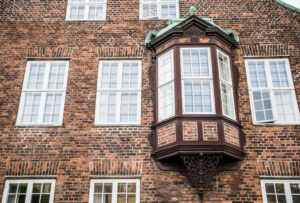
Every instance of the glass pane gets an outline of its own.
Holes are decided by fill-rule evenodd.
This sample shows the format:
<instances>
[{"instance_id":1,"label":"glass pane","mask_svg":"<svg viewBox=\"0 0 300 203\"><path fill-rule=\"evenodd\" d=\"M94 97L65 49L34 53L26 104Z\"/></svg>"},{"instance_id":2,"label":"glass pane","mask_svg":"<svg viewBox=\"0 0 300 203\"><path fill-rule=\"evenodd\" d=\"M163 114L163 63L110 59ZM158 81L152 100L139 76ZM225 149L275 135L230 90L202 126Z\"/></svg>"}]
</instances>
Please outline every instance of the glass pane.
<instances>
[{"instance_id":1,"label":"glass pane","mask_svg":"<svg viewBox=\"0 0 300 203\"><path fill-rule=\"evenodd\" d=\"M158 80L159 86L160 86L169 82L172 80L173 80L173 51L169 51L169 52L163 55L158 58Z\"/></svg>"},{"instance_id":2,"label":"glass pane","mask_svg":"<svg viewBox=\"0 0 300 203\"><path fill-rule=\"evenodd\" d=\"M17 203L25 203L25 201L26 195L24 194L20 195L18 195L17 198Z\"/></svg>"},{"instance_id":3,"label":"glass pane","mask_svg":"<svg viewBox=\"0 0 300 203\"><path fill-rule=\"evenodd\" d=\"M126 183L119 183L118 186L118 192L121 193L126 193Z\"/></svg>"},{"instance_id":4,"label":"glass pane","mask_svg":"<svg viewBox=\"0 0 300 203\"><path fill-rule=\"evenodd\" d=\"M128 183L128 187L127 192L130 193L135 193L136 191L136 183Z\"/></svg>"},{"instance_id":5,"label":"glass pane","mask_svg":"<svg viewBox=\"0 0 300 203\"><path fill-rule=\"evenodd\" d=\"M16 195L8 195L7 203L15 203L16 197Z\"/></svg>"},{"instance_id":6,"label":"glass pane","mask_svg":"<svg viewBox=\"0 0 300 203\"><path fill-rule=\"evenodd\" d=\"M134 194L128 194L127 201L127 203L136 203L136 195Z\"/></svg>"},{"instance_id":7,"label":"glass pane","mask_svg":"<svg viewBox=\"0 0 300 203\"><path fill-rule=\"evenodd\" d=\"M103 184L101 183L96 183L94 186L94 192L97 193L102 193L102 188Z\"/></svg>"},{"instance_id":8,"label":"glass pane","mask_svg":"<svg viewBox=\"0 0 300 203\"><path fill-rule=\"evenodd\" d=\"M39 203L40 199L40 194L33 194L31 198L31 203Z\"/></svg>"},{"instance_id":9,"label":"glass pane","mask_svg":"<svg viewBox=\"0 0 300 203\"><path fill-rule=\"evenodd\" d=\"M104 199L103 203L112 203L112 195L110 194L104 194Z\"/></svg>"},{"instance_id":10,"label":"glass pane","mask_svg":"<svg viewBox=\"0 0 300 203\"><path fill-rule=\"evenodd\" d=\"M41 203L49 203L50 197L50 195L48 194L42 194L41 201Z\"/></svg>"},{"instance_id":11,"label":"glass pane","mask_svg":"<svg viewBox=\"0 0 300 203\"><path fill-rule=\"evenodd\" d=\"M300 194L300 182L299 184L297 183L291 183L290 186L292 195L293 194Z\"/></svg>"},{"instance_id":12,"label":"glass pane","mask_svg":"<svg viewBox=\"0 0 300 203\"><path fill-rule=\"evenodd\" d=\"M112 183L104 183L104 193L112 193Z\"/></svg>"},{"instance_id":13,"label":"glass pane","mask_svg":"<svg viewBox=\"0 0 300 203\"><path fill-rule=\"evenodd\" d=\"M17 188L18 184L16 183L10 183L9 186L9 193L16 193L17 192Z\"/></svg>"},{"instance_id":14,"label":"glass pane","mask_svg":"<svg viewBox=\"0 0 300 203\"><path fill-rule=\"evenodd\" d=\"M31 192L36 193L40 193L42 184L40 183L34 183L33 186L33 191Z\"/></svg>"},{"instance_id":15,"label":"glass pane","mask_svg":"<svg viewBox=\"0 0 300 203\"><path fill-rule=\"evenodd\" d=\"M293 203L299 203L300 201L300 195L292 195Z\"/></svg>"},{"instance_id":16,"label":"glass pane","mask_svg":"<svg viewBox=\"0 0 300 203\"><path fill-rule=\"evenodd\" d=\"M124 194L118 194L117 203L126 203L126 195Z\"/></svg>"},{"instance_id":17,"label":"glass pane","mask_svg":"<svg viewBox=\"0 0 300 203\"><path fill-rule=\"evenodd\" d=\"M276 193L283 193L284 195L284 184L276 184Z\"/></svg>"},{"instance_id":18,"label":"glass pane","mask_svg":"<svg viewBox=\"0 0 300 203\"><path fill-rule=\"evenodd\" d=\"M274 195L267 195L267 197L268 203L277 203L276 200L276 196Z\"/></svg>"},{"instance_id":19,"label":"glass pane","mask_svg":"<svg viewBox=\"0 0 300 203\"><path fill-rule=\"evenodd\" d=\"M26 193L27 189L27 183L21 183L23 184L19 184L18 194L19 193Z\"/></svg>"},{"instance_id":20,"label":"glass pane","mask_svg":"<svg viewBox=\"0 0 300 203\"><path fill-rule=\"evenodd\" d=\"M277 197L278 203L286 203L286 200L285 195L277 195Z\"/></svg>"},{"instance_id":21,"label":"glass pane","mask_svg":"<svg viewBox=\"0 0 300 203\"><path fill-rule=\"evenodd\" d=\"M266 183L265 186L267 194L268 193L275 193L274 184L272 183Z\"/></svg>"},{"instance_id":22,"label":"glass pane","mask_svg":"<svg viewBox=\"0 0 300 203\"><path fill-rule=\"evenodd\" d=\"M43 186L43 193L50 193L51 187L51 183L44 183Z\"/></svg>"},{"instance_id":23,"label":"glass pane","mask_svg":"<svg viewBox=\"0 0 300 203\"><path fill-rule=\"evenodd\" d=\"M94 197L94 201L92 202L97 203L102 203L102 194L95 194Z\"/></svg>"}]
</instances>

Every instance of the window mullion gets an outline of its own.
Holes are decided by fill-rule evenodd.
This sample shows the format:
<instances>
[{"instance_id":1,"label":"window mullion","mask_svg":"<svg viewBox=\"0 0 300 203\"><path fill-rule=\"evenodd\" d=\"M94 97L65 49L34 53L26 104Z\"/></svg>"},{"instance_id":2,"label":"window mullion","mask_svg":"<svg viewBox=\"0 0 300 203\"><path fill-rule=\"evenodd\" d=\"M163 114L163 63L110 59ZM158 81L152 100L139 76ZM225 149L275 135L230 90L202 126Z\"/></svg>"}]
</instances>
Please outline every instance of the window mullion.
<instances>
[{"instance_id":1,"label":"window mullion","mask_svg":"<svg viewBox=\"0 0 300 203\"><path fill-rule=\"evenodd\" d=\"M121 110L120 112L121 106L121 94L122 92L120 91L118 92L116 92L116 100L117 98L116 105L116 117L115 122L120 123L120 114Z\"/></svg>"},{"instance_id":2,"label":"window mullion","mask_svg":"<svg viewBox=\"0 0 300 203\"><path fill-rule=\"evenodd\" d=\"M40 105L38 117L38 124L42 124L43 122L45 108L47 93L45 92L41 92L41 96Z\"/></svg>"},{"instance_id":3,"label":"window mullion","mask_svg":"<svg viewBox=\"0 0 300 203\"><path fill-rule=\"evenodd\" d=\"M84 6L85 8L84 15L84 19L82 20L88 20L89 19L88 16L89 9L90 5L89 4L85 4Z\"/></svg>"},{"instance_id":4,"label":"window mullion","mask_svg":"<svg viewBox=\"0 0 300 203\"><path fill-rule=\"evenodd\" d=\"M115 179L115 181L112 181L113 186L112 197L112 202L117 202L117 187L118 183Z\"/></svg>"},{"instance_id":5,"label":"window mullion","mask_svg":"<svg viewBox=\"0 0 300 203\"><path fill-rule=\"evenodd\" d=\"M157 11L156 15L158 15L155 17L160 18L161 18L161 4L162 4L161 0L157 0Z\"/></svg>"},{"instance_id":6,"label":"window mullion","mask_svg":"<svg viewBox=\"0 0 300 203\"><path fill-rule=\"evenodd\" d=\"M25 200L25 203L30 203L32 196L31 198L32 194L32 191L33 187L32 189L33 183L32 181L31 181L27 183L27 188Z\"/></svg>"}]
</instances>

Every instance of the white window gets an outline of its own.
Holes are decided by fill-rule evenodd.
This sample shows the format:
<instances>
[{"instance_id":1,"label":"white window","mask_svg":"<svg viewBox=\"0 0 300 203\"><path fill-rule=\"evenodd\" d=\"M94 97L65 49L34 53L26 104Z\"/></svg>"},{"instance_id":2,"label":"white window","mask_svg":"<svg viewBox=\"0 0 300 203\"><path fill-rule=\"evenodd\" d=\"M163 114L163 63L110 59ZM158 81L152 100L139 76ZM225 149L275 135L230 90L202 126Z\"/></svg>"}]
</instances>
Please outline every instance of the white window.
<instances>
[{"instance_id":1,"label":"white window","mask_svg":"<svg viewBox=\"0 0 300 203\"><path fill-rule=\"evenodd\" d=\"M27 65L23 85L18 114L17 123L18 126L29 125L62 125L65 96L67 81L69 61L28 61Z\"/></svg>"},{"instance_id":2,"label":"white window","mask_svg":"<svg viewBox=\"0 0 300 203\"><path fill-rule=\"evenodd\" d=\"M263 202L266 203L299 203L300 201L300 181L298 180L261 180L261 184L263 197Z\"/></svg>"},{"instance_id":3,"label":"white window","mask_svg":"<svg viewBox=\"0 0 300 203\"><path fill-rule=\"evenodd\" d=\"M69 0L68 2L66 19L69 20L105 20L106 16L106 0Z\"/></svg>"},{"instance_id":4,"label":"white window","mask_svg":"<svg viewBox=\"0 0 300 203\"><path fill-rule=\"evenodd\" d=\"M300 123L298 106L294 89L294 87L290 69L288 59L262 59L260 60L247 60L246 62L247 76L249 89L249 93L251 101L251 106L254 123L264 123L268 122L278 124L296 124Z\"/></svg>"},{"instance_id":5,"label":"white window","mask_svg":"<svg viewBox=\"0 0 300 203\"><path fill-rule=\"evenodd\" d=\"M178 0L140 0L140 18L143 19L170 19L179 18L179 5Z\"/></svg>"},{"instance_id":6,"label":"white window","mask_svg":"<svg viewBox=\"0 0 300 203\"><path fill-rule=\"evenodd\" d=\"M96 107L95 124L105 125L126 124L140 124L141 104L141 61L100 61L99 65L98 80L97 96L96 103Z\"/></svg>"},{"instance_id":7,"label":"white window","mask_svg":"<svg viewBox=\"0 0 300 203\"><path fill-rule=\"evenodd\" d=\"M55 180L44 179L42 180L7 180L5 184L4 193L2 203L52 203L53 201L54 196Z\"/></svg>"},{"instance_id":8,"label":"white window","mask_svg":"<svg viewBox=\"0 0 300 203\"><path fill-rule=\"evenodd\" d=\"M222 104L223 114L235 120L236 119L233 92L230 63L229 58L226 54L225 54L218 50L217 52L218 60L218 65L220 81L221 96L222 100Z\"/></svg>"},{"instance_id":9,"label":"white window","mask_svg":"<svg viewBox=\"0 0 300 203\"><path fill-rule=\"evenodd\" d=\"M215 113L214 102L213 81L211 63L210 48L181 48L181 71L182 83L183 105L183 113L190 114L210 114Z\"/></svg>"},{"instance_id":10,"label":"white window","mask_svg":"<svg viewBox=\"0 0 300 203\"><path fill-rule=\"evenodd\" d=\"M139 203L140 201L140 180L136 179L94 179L96 180L91 180L90 188L90 192L89 203L124 203Z\"/></svg>"},{"instance_id":11,"label":"white window","mask_svg":"<svg viewBox=\"0 0 300 203\"><path fill-rule=\"evenodd\" d=\"M162 120L170 117L174 115L175 111L174 98L174 75L173 54L173 50L170 51L158 57L158 114L159 120Z\"/></svg>"}]
</instances>

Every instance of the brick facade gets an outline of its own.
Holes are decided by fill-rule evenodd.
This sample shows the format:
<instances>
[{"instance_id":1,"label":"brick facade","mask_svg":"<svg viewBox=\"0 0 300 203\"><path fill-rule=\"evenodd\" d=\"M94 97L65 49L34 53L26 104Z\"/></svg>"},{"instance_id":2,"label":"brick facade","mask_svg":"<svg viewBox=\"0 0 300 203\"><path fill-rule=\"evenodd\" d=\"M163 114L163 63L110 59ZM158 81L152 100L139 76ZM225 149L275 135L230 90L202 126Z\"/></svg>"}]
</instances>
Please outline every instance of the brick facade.
<instances>
[{"instance_id":1,"label":"brick facade","mask_svg":"<svg viewBox=\"0 0 300 203\"><path fill-rule=\"evenodd\" d=\"M125 174L138 175L141 179L141 202L199 202L197 190L190 185L186 178L178 172L160 170L151 156L152 149L148 138L151 133L151 126L154 119L152 93L150 82L151 54L144 46L145 37L151 30L158 30L167 26L167 20L139 20L139 1L108 0L106 21L65 21L67 0L37 0L17 1L1 0L0 5L0 95L0 199L2 198L5 180L12 176L54 175L56 179L54 203L79 202L87 203L89 199L89 187L91 176L111 173L121 175ZM205 189L204 202L262 202L262 194L259 180L261 175L299 176L300 158L300 125L253 125L245 67L245 56L288 57L290 64L298 105L300 104L300 14L284 7L271 0L218 1L214 0L179 0L180 18L189 17L189 8L194 5L197 10L195 14L200 17L213 18L215 23L222 28L236 31L240 39L240 45L234 49L233 66L239 71L237 91L239 120L245 135L245 157L238 170L222 172L215 176L209 188ZM15 127L26 64L28 60L35 60L39 57L65 57L70 61L63 120L63 125L58 127ZM142 61L141 114L141 125L133 126L112 126L98 127L94 126L97 78L99 57L121 57L134 58ZM162 146L175 140L175 127L169 126L168 139L159 141ZM108 167L114 168L111 172ZM237 140L231 143L237 144Z\"/></svg>"},{"instance_id":2,"label":"brick facade","mask_svg":"<svg viewBox=\"0 0 300 203\"><path fill-rule=\"evenodd\" d=\"M158 131L157 136L158 138L157 143L158 141L158 146L161 147L161 146L173 143L176 141L176 127L174 123L164 126L159 128Z\"/></svg>"},{"instance_id":3,"label":"brick facade","mask_svg":"<svg viewBox=\"0 0 300 203\"><path fill-rule=\"evenodd\" d=\"M197 141L198 139L198 131L197 122L184 122L182 123L183 127L183 140L188 141Z\"/></svg>"},{"instance_id":4,"label":"brick facade","mask_svg":"<svg viewBox=\"0 0 300 203\"><path fill-rule=\"evenodd\" d=\"M225 141L231 144L238 146L240 146L239 135L238 129L234 127L227 123L224 123L224 129Z\"/></svg>"},{"instance_id":5,"label":"brick facade","mask_svg":"<svg viewBox=\"0 0 300 203\"><path fill-rule=\"evenodd\" d=\"M203 136L203 140L208 141L217 141L218 139L217 127L217 123L215 122L202 122Z\"/></svg>"}]
</instances>

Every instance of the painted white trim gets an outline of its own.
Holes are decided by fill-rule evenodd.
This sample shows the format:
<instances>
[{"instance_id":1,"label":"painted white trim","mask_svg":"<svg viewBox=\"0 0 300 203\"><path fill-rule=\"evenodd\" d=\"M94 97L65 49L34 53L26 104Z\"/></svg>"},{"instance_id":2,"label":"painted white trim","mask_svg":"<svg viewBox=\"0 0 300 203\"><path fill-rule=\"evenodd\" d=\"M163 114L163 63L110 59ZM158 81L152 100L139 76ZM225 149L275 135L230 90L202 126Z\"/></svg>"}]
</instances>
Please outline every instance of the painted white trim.
<instances>
[{"instance_id":1,"label":"painted white trim","mask_svg":"<svg viewBox=\"0 0 300 203\"><path fill-rule=\"evenodd\" d=\"M280 183L284 184L284 186L286 201L288 203L293 203L292 197L291 190L289 186L290 183L295 183L300 184L300 180L260 180L262 192L263 202L266 203L267 203L267 195L265 185L267 183Z\"/></svg>"},{"instance_id":2,"label":"painted white trim","mask_svg":"<svg viewBox=\"0 0 300 203\"><path fill-rule=\"evenodd\" d=\"M236 112L235 108L236 106L233 94L232 75L233 74L231 70L232 70L229 56L223 52L221 50L217 49L217 61L219 77L219 84L221 97L222 109L222 114L234 120L236 120ZM230 95L232 102L233 112L233 116L229 115L224 113L223 102L223 96L222 87L222 83L223 83L231 88ZM221 71L219 65L219 56L218 58L219 53L226 57L228 62L227 67L228 65L229 77L229 82L222 79L221 78Z\"/></svg>"},{"instance_id":3,"label":"painted white trim","mask_svg":"<svg viewBox=\"0 0 300 203\"><path fill-rule=\"evenodd\" d=\"M169 20L169 18L162 18L161 15L161 5L164 4L175 4L176 14L175 20L177 18L181 18L180 17L179 0L173 1L166 1L162 2L161 0L157 0L156 4L157 6L157 16L145 18L143 18L143 0L140 0L139 7L139 20Z\"/></svg>"},{"instance_id":4,"label":"painted white trim","mask_svg":"<svg viewBox=\"0 0 300 203\"><path fill-rule=\"evenodd\" d=\"M60 60L58 61L27 61L27 63L23 82L21 95L18 109L18 113L16 122L16 126L61 126L63 121L63 118L65 102L66 91L68 79L69 65L69 61ZM30 94L31 93L40 93L41 95L41 99L39 108L38 119L36 123L26 123L22 122L22 115L24 107L25 97L26 94ZM45 123L43 122L44 114L45 103L46 97L48 93L56 94L54 93L61 94L62 94L62 99L61 104L59 121L57 122ZM48 89L47 85L48 85L49 76L50 70L50 65L54 63L59 63L57 64L65 63L64 83L62 89ZM43 87L42 89L28 89L27 87L28 79L29 81L30 68L32 64L39 64L41 63L45 63L46 65L44 74Z\"/></svg>"},{"instance_id":5,"label":"painted white trim","mask_svg":"<svg viewBox=\"0 0 300 203\"><path fill-rule=\"evenodd\" d=\"M141 94L142 64L140 60L104 60L99 62L98 74L97 91L95 110L95 114L94 125L97 126L108 126L129 125L140 125L141 123ZM137 121L135 122L121 122L120 120L121 98L121 94L123 93L137 93ZM100 108L100 93L104 93L102 92L115 92L116 94L116 103L115 122L100 122L99 118ZM122 83L122 64L127 62L128 63L138 63L138 84L137 88L128 88L124 89L121 87ZM111 89L108 88L104 89L101 88L102 75L102 71L103 63L116 63L118 64L118 68L117 77L118 77L117 84L117 88Z\"/></svg>"},{"instance_id":6,"label":"painted white trim","mask_svg":"<svg viewBox=\"0 0 300 203\"><path fill-rule=\"evenodd\" d=\"M54 197L55 186L56 180L52 179L35 179L27 180L21 179L23 180L6 180L4 189L2 203L6 203L7 201L9 186L10 183L26 183L28 184L27 187L25 203L30 203L31 201L32 191L34 182L35 183L51 183L50 198L49 203L53 203Z\"/></svg>"},{"instance_id":7,"label":"painted white trim","mask_svg":"<svg viewBox=\"0 0 300 203\"><path fill-rule=\"evenodd\" d=\"M274 121L272 120L272 124L280 124L278 125L286 124L295 125L300 124L300 117L298 105L296 96L294 88L293 80L290 67L289 60L285 58L280 58L276 59L272 58L274 59L246 59L245 62L247 78L249 96L250 98L250 103L253 122L256 125L267 124L268 121L256 121L255 111L252 93L254 91L261 91L259 90L269 91L270 93L271 102L274 119ZM291 93L292 100L294 112L295 114L296 120L290 121L278 121L278 117L275 97L273 92L279 91L283 91L285 90L290 91ZM273 86L269 62L272 61L277 61L277 62L281 61L285 62L287 77L289 85L289 87L273 87ZM265 88L252 88L251 86L251 82L249 66L249 62L264 62L265 71L267 83L268 86Z\"/></svg>"},{"instance_id":8,"label":"painted white trim","mask_svg":"<svg viewBox=\"0 0 300 203\"><path fill-rule=\"evenodd\" d=\"M66 21L106 21L107 0L104 0L104 2L89 2L89 0L85 0L85 2L71 2L71 0L68 0L68 3L66 13ZM89 19L88 17L89 7L92 6L96 6L99 5L103 5L103 18L97 19ZM80 6L80 5L84 6L84 15L83 19L72 19L70 18L71 10L71 6Z\"/></svg>"},{"instance_id":9,"label":"painted white trim","mask_svg":"<svg viewBox=\"0 0 300 203\"><path fill-rule=\"evenodd\" d=\"M183 47L185 48L180 48L180 63L181 83L182 103L182 113L188 115L188 114L192 115L199 114L199 115L204 114L204 115L209 114L215 114L215 98L214 91L213 76L212 65L211 52L211 48L209 47ZM210 82L211 94L211 102L212 111L210 112L186 112L185 110L185 106L184 87L184 81L199 81L197 82L204 81L208 81ZM208 64L209 76L205 77L184 77L183 62L183 50L186 50L184 49L191 50L193 49L200 50L202 49L207 50L208 56Z\"/></svg>"},{"instance_id":10,"label":"painted white trim","mask_svg":"<svg viewBox=\"0 0 300 203\"><path fill-rule=\"evenodd\" d=\"M117 203L117 198L118 190L117 192L118 184L119 183L136 183L136 203L140 203L140 179L92 179L90 182L90 188L89 199L89 203L93 203L94 201L94 184L97 183L112 183L112 203Z\"/></svg>"}]
</instances>

